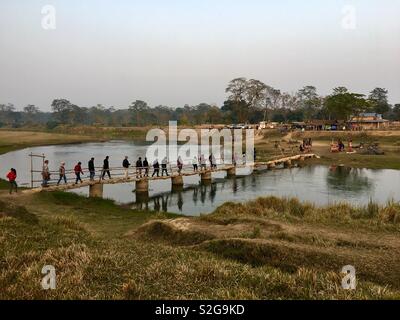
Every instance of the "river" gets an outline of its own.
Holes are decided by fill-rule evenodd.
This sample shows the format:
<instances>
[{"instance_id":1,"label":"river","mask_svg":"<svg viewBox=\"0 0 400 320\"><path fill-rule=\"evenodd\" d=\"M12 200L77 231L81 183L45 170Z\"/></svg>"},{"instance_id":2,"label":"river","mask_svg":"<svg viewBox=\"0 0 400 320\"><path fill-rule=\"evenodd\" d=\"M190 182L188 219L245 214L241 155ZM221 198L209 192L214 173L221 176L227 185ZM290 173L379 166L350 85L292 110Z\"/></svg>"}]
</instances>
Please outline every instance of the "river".
<instances>
[{"instance_id":1,"label":"river","mask_svg":"<svg viewBox=\"0 0 400 320\"><path fill-rule=\"evenodd\" d=\"M150 181L149 197L137 197L134 191L134 183L104 186L104 197L111 199L123 204L128 204L135 208L143 208L160 211L165 211L194 216L204 213L209 213L227 201L242 202L264 196L296 197L303 201L309 201L320 205L324 205L339 202L346 202L356 205L365 205L371 200L378 203L383 204L390 200L400 201L400 170L385 170L358 169L339 167L332 168L324 166L306 166L301 168L281 169L259 172L249 175L240 176L242 171L238 171L239 177L226 179L223 172L214 173L212 183L207 185L200 184L200 179L196 176L184 178L184 188L172 190L170 180L160 181ZM67 169L72 169L76 161L82 161L85 167L88 160L93 156L96 160L96 165L101 165L105 156L110 154L110 166L119 167L126 154L133 163L139 156L144 156L147 146L123 141L113 141L104 143L87 143L83 144L34 147L8 153L0 156L1 174L3 178L11 166L18 170L18 184L30 186L30 153L45 154L52 170L57 170L60 162L65 160ZM73 191L88 196L88 187ZM40 168L41 160L37 159L35 163L35 168Z\"/></svg>"}]
</instances>

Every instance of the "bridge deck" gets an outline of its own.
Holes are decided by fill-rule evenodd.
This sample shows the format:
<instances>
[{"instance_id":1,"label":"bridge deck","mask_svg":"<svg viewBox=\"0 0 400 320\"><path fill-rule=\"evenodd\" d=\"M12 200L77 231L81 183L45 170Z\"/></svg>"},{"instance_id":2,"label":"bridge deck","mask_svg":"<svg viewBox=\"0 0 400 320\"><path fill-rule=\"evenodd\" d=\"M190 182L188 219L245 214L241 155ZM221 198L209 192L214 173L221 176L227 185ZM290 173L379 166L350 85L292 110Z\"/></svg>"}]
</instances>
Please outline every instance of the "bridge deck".
<instances>
[{"instance_id":1,"label":"bridge deck","mask_svg":"<svg viewBox=\"0 0 400 320\"><path fill-rule=\"evenodd\" d=\"M138 177L136 172L130 172L128 178L121 176L109 179L107 178L102 180L98 178L92 181L87 178L81 183L76 184L72 183L62 184L58 185L54 184L47 187L35 187L29 190L30 192L51 191L62 191L81 188L99 184L117 184L135 182L145 180L153 181L156 180L165 180L180 176L194 176L209 173L227 171L234 168L259 168L279 165L291 161L297 161L301 159L319 158L319 156L312 154L302 154L300 155L290 156L265 162L257 162L251 165L220 165L214 169L201 170L200 167L197 172L193 171L193 166L185 166L180 174L177 172L169 172L169 176L156 176L152 177L150 172L148 177L143 177L145 176ZM114 168L110 168L111 173ZM152 171L151 167L149 171ZM161 167L160 172L161 174Z\"/></svg>"}]
</instances>

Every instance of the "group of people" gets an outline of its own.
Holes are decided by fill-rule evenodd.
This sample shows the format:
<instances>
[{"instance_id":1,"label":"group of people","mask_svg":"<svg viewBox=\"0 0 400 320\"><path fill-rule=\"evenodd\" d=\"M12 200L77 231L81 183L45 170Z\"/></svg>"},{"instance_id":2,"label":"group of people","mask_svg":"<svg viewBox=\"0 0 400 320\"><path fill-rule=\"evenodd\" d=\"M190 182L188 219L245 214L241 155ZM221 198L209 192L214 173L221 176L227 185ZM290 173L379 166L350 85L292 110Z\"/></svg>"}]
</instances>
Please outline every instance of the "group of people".
<instances>
[{"instance_id":1,"label":"group of people","mask_svg":"<svg viewBox=\"0 0 400 320\"><path fill-rule=\"evenodd\" d=\"M152 177L156 176L159 177L161 168L161 176L169 176L168 166L169 162L167 157L164 157L160 164L157 158L155 159L152 165L153 169ZM140 178L145 177L149 177L150 165L146 156L143 161L140 156L135 164L136 172L136 177ZM200 154L192 159L193 172L197 172L207 170L207 161L204 154ZM42 172L42 187L48 187L51 180L51 172L49 168L49 160L46 159L43 163ZM17 192L18 187L16 182L17 174L16 169L12 168L7 175L10 185L10 194L14 191ZM109 156L106 156L103 162L100 177L101 180L105 179L106 174L110 180L111 178ZM83 183L82 178L84 174L82 166L82 162L78 162L74 167L73 172L75 175L75 184ZM65 162L61 162L58 171L59 176L57 181L57 185L63 182L66 184L68 183L67 176L67 171L65 166ZM93 156L88 162L89 180L94 181L96 174L95 159ZM131 166L128 156L125 156L122 165L124 172L124 177L129 178L129 170ZM213 153L208 156L209 167L212 171L217 168L217 161ZM181 174L183 169L184 163L181 157L179 155L177 162L178 173ZM236 154L232 157L233 165L239 164L239 160ZM244 164L246 160L246 155L244 152L243 157Z\"/></svg>"},{"instance_id":2,"label":"group of people","mask_svg":"<svg viewBox=\"0 0 400 320\"><path fill-rule=\"evenodd\" d=\"M332 142L331 145L331 152L334 153L340 152L344 152L346 148L345 145L341 139L337 139L339 140L336 142ZM354 153L352 140L349 140L348 143L348 147L347 152L350 153Z\"/></svg>"},{"instance_id":3,"label":"group of people","mask_svg":"<svg viewBox=\"0 0 400 320\"><path fill-rule=\"evenodd\" d=\"M152 165L153 169L152 177L156 176L159 177L161 168L161 176L170 176L168 166L169 162L167 157L164 157L160 164L157 158L155 159ZM140 156L135 164L136 173L136 177L140 178L145 177L149 177L150 165L146 156L143 160ZM194 172L202 171L207 169L207 162L204 155L194 156L192 163ZM51 179L51 173L49 167L49 160L45 160L43 164L42 173L42 186L47 187ZM105 179L106 175L111 179L111 172L110 170L109 155L103 161L100 177L101 180ZM82 177L84 174L82 167L82 163L78 162L74 167L73 172L75 175L75 184L82 183ZM67 171L65 166L65 162L61 162L58 172L59 174L57 185L63 182L67 185ZM88 162L89 180L94 181L96 175L95 158L92 157ZM122 162L122 166L124 171L124 177L129 178L129 170L131 166L128 156L126 156ZM208 160L210 164L210 168L213 169L217 168L217 162L214 155L210 154ZM179 155L177 162L178 173L181 174L183 169L184 163L181 157Z\"/></svg>"},{"instance_id":4,"label":"group of people","mask_svg":"<svg viewBox=\"0 0 400 320\"><path fill-rule=\"evenodd\" d=\"M303 143L300 145L299 150L299 151L303 153L307 153L312 151L312 138L305 138L304 140L303 138Z\"/></svg>"},{"instance_id":5,"label":"group of people","mask_svg":"<svg viewBox=\"0 0 400 320\"><path fill-rule=\"evenodd\" d=\"M157 176L170 176L168 166L169 162L167 157L164 157L160 164L157 158L153 163L153 172L152 177ZM149 177L150 167L148 159L139 157L135 164L136 174L137 178ZM204 155L200 155L193 158L192 163L194 172L207 170L207 162ZM51 179L51 173L49 169L49 160L45 160L43 164L42 173L42 186L47 187ZM101 171L100 178L102 181L107 175L110 180L111 178L110 163L110 158L108 155L103 162L103 166ZM63 182L67 185L67 172L65 166L65 162L61 162L59 169L59 177L56 185L58 185ZM75 166L73 172L75 175L75 184L82 183L82 175L84 175L81 162L78 162ZM90 181L94 181L96 174L96 169L94 161L95 159L91 158L88 163L89 177ZM124 171L124 177L129 178L129 170L131 166L127 155L122 162L122 166ZM214 155L212 153L208 158L211 169L217 169L217 161ZM177 163L178 173L182 173L184 163L181 157L178 157Z\"/></svg>"}]
</instances>

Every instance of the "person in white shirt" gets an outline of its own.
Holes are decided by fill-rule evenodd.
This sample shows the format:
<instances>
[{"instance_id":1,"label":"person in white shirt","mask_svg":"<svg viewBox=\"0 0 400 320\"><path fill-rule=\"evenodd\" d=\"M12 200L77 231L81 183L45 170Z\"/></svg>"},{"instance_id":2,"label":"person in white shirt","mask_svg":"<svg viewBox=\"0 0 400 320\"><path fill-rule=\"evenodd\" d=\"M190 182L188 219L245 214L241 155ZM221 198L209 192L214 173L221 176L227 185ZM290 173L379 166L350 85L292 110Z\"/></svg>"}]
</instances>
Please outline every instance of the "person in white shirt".
<instances>
[{"instance_id":1,"label":"person in white shirt","mask_svg":"<svg viewBox=\"0 0 400 320\"><path fill-rule=\"evenodd\" d=\"M192 161L192 165L193 165L194 172L198 172L198 160L196 156L195 155Z\"/></svg>"}]
</instances>

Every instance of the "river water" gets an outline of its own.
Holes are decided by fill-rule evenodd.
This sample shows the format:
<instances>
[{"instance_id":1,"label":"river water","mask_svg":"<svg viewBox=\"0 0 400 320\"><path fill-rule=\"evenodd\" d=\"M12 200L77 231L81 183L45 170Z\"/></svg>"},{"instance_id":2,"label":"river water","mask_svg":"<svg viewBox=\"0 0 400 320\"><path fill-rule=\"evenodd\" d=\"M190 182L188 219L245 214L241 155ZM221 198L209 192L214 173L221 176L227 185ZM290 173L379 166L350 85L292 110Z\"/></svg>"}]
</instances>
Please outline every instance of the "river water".
<instances>
[{"instance_id":1,"label":"river water","mask_svg":"<svg viewBox=\"0 0 400 320\"><path fill-rule=\"evenodd\" d=\"M219 206L228 201L243 202L263 196L273 195L283 197L296 197L303 201L308 201L321 205L331 204L337 202L346 202L356 205L366 205L370 200L383 204L390 200L400 201L400 171L387 169L383 170L355 169L340 167L332 168L324 166L306 166L301 168L283 169L259 172L246 176L244 171L238 170L239 177L226 179L223 172L214 173L212 183L205 185L201 184L198 176L184 177L184 188L172 190L170 180L160 181L151 181L149 195L137 197L134 191L134 183L114 185L105 185L103 197L115 200L120 203L129 204L133 207L161 211L165 211L188 215L198 215L202 213L209 213ZM100 166L105 156L110 155L110 167L120 167L123 157L127 155L133 164L139 156L144 157L147 146L121 141L114 141L103 143L90 143L84 144L35 147L8 153L0 156L0 173L3 178L11 167L17 168L19 185L30 185L30 153L45 154L50 163L51 170L57 170L60 162L65 160L67 169L72 169L76 161L80 161L86 166L88 160L93 156L96 160L96 165ZM88 196L88 187L73 191ZM35 168L41 168L41 160L35 159ZM40 180L40 174L36 174L35 178Z\"/></svg>"}]
</instances>

